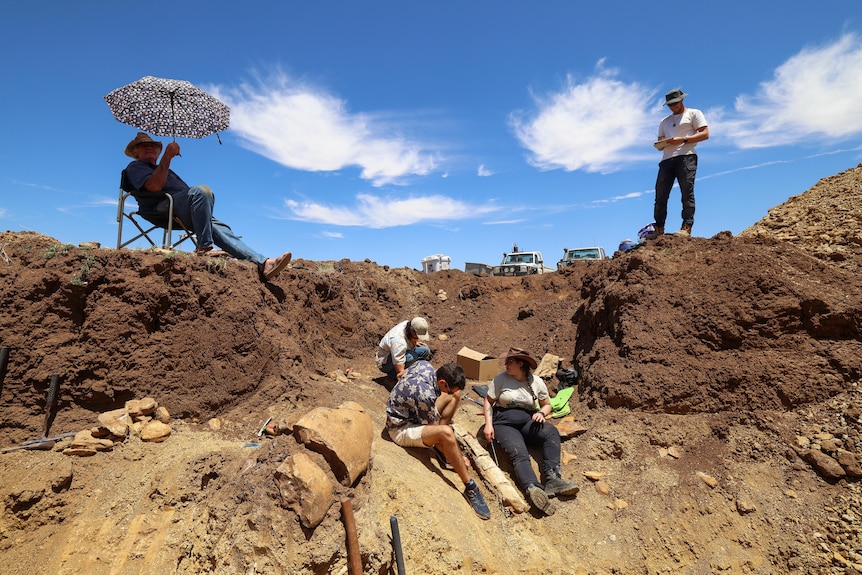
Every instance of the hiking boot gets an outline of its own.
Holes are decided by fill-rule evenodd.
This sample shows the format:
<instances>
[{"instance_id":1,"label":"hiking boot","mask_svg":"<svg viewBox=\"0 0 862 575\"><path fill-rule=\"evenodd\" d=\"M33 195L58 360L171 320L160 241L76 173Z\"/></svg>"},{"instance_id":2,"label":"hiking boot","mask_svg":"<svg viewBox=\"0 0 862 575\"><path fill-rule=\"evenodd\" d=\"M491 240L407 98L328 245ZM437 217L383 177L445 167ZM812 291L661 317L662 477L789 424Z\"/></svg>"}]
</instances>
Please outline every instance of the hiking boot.
<instances>
[{"instance_id":1,"label":"hiking boot","mask_svg":"<svg viewBox=\"0 0 862 575\"><path fill-rule=\"evenodd\" d=\"M555 507L545 491L541 486L533 485L527 489L527 495L531 503L538 509L548 516L553 515L555 511Z\"/></svg>"},{"instance_id":2,"label":"hiking boot","mask_svg":"<svg viewBox=\"0 0 862 575\"><path fill-rule=\"evenodd\" d=\"M676 232L674 232L673 236L686 237L691 237L692 224L683 224L680 230Z\"/></svg>"},{"instance_id":3,"label":"hiking boot","mask_svg":"<svg viewBox=\"0 0 862 575\"><path fill-rule=\"evenodd\" d=\"M474 480L471 479L469 483L465 487L464 495L475 512L481 519L486 520L490 518L491 514L490 510L484 499L484 498Z\"/></svg>"},{"instance_id":4,"label":"hiking boot","mask_svg":"<svg viewBox=\"0 0 862 575\"><path fill-rule=\"evenodd\" d=\"M664 226L655 226L653 231L646 235L646 239L647 241L656 239L660 236L664 235L664 230L665 230Z\"/></svg>"},{"instance_id":5,"label":"hiking boot","mask_svg":"<svg viewBox=\"0 0 862 575\"><path fill-rule=\"evenodd\" d=\"M559 468L548 470L545 486L545 491L548 496L567 495L575 495L579 492L579 488L576 483L562 479Z\"/></svg>"}]
</instances>

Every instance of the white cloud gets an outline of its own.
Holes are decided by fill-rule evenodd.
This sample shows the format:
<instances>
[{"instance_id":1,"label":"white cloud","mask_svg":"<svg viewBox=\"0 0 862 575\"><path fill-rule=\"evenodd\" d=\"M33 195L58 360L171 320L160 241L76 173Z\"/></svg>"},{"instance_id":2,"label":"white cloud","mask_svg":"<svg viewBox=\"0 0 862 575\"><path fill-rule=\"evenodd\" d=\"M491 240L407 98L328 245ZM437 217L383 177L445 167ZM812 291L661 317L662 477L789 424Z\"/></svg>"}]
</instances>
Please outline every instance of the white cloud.
<instances>
[{"instance_id":1,"label":"white cloud","mask_svg":"<svg viewBox=\"0 0 862 575\"><path fill-rule=\"evenodd\" d=\"M345 226L360 226L372 228L389 228L425 222L436 222L469 219L481 215L496 212L499 208L493 204L481 205L472 205L440 195L409 197L386 198L367 194L359 194L355 206L330 206L311 201L286 200L285 205L293 213L293 218L303 221Z\"/></svg>"},{"instance_id":2,"label":"white cloud","mask_svg":"<svg viewBox=\"0 0 862 575\"><path fill-rule=\"evenodd\" d=\"M344 101L313 87L294 81L281 73L266 80L259 80L256 85L244 84L237 88L212 88L213 93L231 107L231 131L239 137L241 145L287 167L310 171L334 171L353 166L360 168L361 177L377 186L402 182L406 177L431 174L440 161L437 153L424 144L404 136L408 122L398 123L373 114L350 112Z\"/></svg>"},{"instance_id":3,"label":"white cloud","mask_svg":"<svg viewBox=\"0 0 862 575\"><path fill-rule=\"evenodd\" d=\"M326 231L322 232L322 236L326 238L337 239L341 239L345 236L341 233L339 232L335 232Z\"/></svg>"},{"instance_id":4,"label":"white cloud","mask_svg":"<svg viewBox=\"0 0 862 575\"><path fill-rule=\"evenodd\" d=\"M478 167L477 175L480 177L488 177L496 173L486 168L484 164Z\"/></svg>"},{"instance_id":5,"label":"white cloud","mask_svg":"<svg viewBox=\"0 0 862 575\"><path fill-rule=\"evenodd\" d=\"M0 218L5 218L8 212L7 211L5 208L0 208Z\"/></svg>"},{"instance_id":6,"label":"white cloud","mask_svg":"<svg viewBox=\"0 0 862 575\"><path fill-rule=\"evenodd\" d=\"M644 145L653 141L657 127L655 112L655 91L635 83L626 84L615 79L613 71L601 71L603 62L599 62L597 74L577 84L570 75L563 90L542 97L534 96L536 111L531 115L521 112L511 114L510 122L519 141L530 153L529 163L543 170L558 169L608 173L622 169L631 160L653 159L652 148L644 151Z\"/></svg>"},{"instance_id":7,"label":"white cloud","mask_svg":"<svg viewBox=\"0 0 862 575\"><path fill-rule=\"evenodd\" d=\"M520 219L512 219L510 220L503 220L489 221L483 223L486 225L509 225L522 223L526 220Z\"/></svg>"},{"instance_id":8,"label":"white cloud","mask_svg":"<svg viewBox=\"0 0 862 575\"><path fill-rule=\"evenodd\" d=\"M807 47L777 68L771 81L762 83L755 95L740 95L735 102L733 118L722 122L720 131L724 133L740 148L751 148L793 144L814 138L842 139L862 133L862 43L856 34L846 34L833 43L818 47Z\"/></svg>"}]
</instances>

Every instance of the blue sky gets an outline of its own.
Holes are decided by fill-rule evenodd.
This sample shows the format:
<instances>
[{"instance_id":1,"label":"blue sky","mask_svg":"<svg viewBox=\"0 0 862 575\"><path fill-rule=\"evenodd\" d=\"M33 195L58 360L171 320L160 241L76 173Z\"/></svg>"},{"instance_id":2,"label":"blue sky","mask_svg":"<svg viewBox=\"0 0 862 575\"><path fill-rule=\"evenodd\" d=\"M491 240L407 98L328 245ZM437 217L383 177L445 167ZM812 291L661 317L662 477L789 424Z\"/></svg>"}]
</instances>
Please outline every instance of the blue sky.
<instances>
[{"instance_id":1,"label":"blue sky","mask_svg":"<svg viewBox=\"0 0 862 575\"><path fill-rule=\"evenodd\" d=\"M421 269L421 258L441 252L460 270L466 261L496 264L511 245L542 251L552 268L566 247L602 245L610 252L652 220L653 190L660 153L652 148L667 91L680 86L689 95L685 105L704 111L712 138L700 144L694 234L708 237L726 229L737 234L766 215L767 210L812 187L817 181L862 163L862 7L857 0L822 0L808 7L780 1L664 4L638 1L574 2L570 1L304 2L151 2L135 4L94 0L81 4L36 0L5 7L0 21L2 138L0 142L0 229L40 232L67 243L95 241L115 247L118 173L128 162L122 151L137 131L114 120L103 98L111 90L147 75L188 80L216 95L231 106L231 128L217 138L178 139L183 154L171 166L190 184L209 184L217 194L215 213L257 250L269 256L288 250L307 260L369 259L383 265ZM679 190L672 191L667 228L680 227Z\"/></svg>"}]
</instances>

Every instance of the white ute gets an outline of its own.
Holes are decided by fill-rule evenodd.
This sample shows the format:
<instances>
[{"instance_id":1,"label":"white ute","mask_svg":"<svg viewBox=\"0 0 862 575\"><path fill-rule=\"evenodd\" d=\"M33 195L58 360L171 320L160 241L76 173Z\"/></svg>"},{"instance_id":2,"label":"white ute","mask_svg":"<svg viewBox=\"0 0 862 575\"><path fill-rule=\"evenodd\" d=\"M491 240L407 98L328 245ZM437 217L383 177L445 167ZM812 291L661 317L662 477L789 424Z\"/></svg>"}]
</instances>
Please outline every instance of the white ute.
<instances>
[{"instance_id":1,"label":"white ute","mask_svg":"<svg viewBox=\"0 0 862 575\"><path fill-rule=\"evenodd\" d=\"M564 248L564 256L557 264L557 270L563 270L571 263L579 261L592 261L608 259L603 248L598 246L591 247L575 248Z\"/></svg>"},{"instance_id":2,"label":"white ute","mask_svg":"<svg viewBox=\"0 0 862 575\"><path fill-rule=\"evenodd\" d=\"M504 253L503 259L500 265L494 267L492 276L520 276L549 273L555 270L544 265L544 261L541 252L535 251L520 251L515 244L512 252Z\"/></svg>"}]
</instances>

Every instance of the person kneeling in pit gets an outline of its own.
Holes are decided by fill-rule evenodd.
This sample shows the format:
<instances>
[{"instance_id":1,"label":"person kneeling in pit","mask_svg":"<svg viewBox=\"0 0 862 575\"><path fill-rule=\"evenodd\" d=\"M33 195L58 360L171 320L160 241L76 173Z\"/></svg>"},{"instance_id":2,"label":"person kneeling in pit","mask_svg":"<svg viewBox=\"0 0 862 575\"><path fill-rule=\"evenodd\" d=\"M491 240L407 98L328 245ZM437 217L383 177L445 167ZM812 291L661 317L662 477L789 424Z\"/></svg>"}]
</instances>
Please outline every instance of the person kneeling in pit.
<instances>
[{"instance_id":1,"label":"person kneeling in pit","mask_svg":"<svg viewBox=\"0 0 862 575\"><path fill-rule=\"evenodd\" d=\"M392 390L386 406L386 427L391 439L401 447L431 448L438 451L445 459L441 459L441 463L448 462L463 482L465 486L464 496L481 519L490 519L490 511L478 486L469 474L467 458L461 452L451 423L460 402L460 395L466 384L463 368L455 363L445 364L435 371L429 361L419 360L409 366Z\"/></svg>"}]
</instances>

